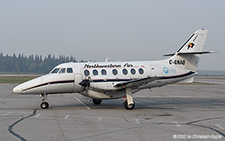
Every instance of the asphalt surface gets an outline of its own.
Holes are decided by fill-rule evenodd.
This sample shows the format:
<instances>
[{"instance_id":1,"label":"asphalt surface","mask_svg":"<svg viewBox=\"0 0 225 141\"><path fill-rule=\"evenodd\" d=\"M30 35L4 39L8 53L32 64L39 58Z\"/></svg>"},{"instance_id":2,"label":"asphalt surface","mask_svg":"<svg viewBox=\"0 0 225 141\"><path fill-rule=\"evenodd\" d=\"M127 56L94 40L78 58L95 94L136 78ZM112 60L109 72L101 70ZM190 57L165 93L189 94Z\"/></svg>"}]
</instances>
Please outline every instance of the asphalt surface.
<instances>
[{"instance_id":1,"label":"asphalt surface","mask_svg":"<svg viewBox=\"0 0 225 141\"><path fill-rule=\"evenodd\" d=\"M44 110L40 108L41 99L39 95L21 95L13 94L12 90L17 84L0 84L0 141L26 140L35 141L71 141L75 140L88 141L92 141L96 140L101 141L105 140L114 141L126 140L133 141L165 140L169 141L178 140L224 140L225 134L225 80L220 80L219 83L211 85L171 85L149 90L144 90L134 95L136 106L134 110L125 110L122 105L124 99L108 100L104 100L101 105L97 106L91 103L91 99L82 96L78 94L48 95L48 101L50 105L49 109ZM212 82L217 82L217 80L205 80ZM205 82L201 78L200 82Z\"/></svg>"}]
</instances>

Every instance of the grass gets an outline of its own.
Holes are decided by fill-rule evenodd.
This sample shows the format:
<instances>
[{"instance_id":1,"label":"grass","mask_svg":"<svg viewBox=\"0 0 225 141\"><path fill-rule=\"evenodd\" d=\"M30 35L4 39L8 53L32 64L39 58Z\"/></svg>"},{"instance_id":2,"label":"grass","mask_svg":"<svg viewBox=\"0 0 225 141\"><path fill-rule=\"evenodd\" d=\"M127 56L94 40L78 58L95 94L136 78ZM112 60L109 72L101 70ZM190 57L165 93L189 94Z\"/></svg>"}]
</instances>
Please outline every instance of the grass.
<instances>
[{"instance_id":1,"label":"grass","mask_svg":"<svg viewBox=\"0 0 225 141\"><path fill-rule=\"evenodd\" d=\"M22 83L29 80L33 79L37 77L40 77L36 75L14 75L16 76L12 75L3 75L1 76L0 74L0 83Z\"/></svg>"}]
</instances>

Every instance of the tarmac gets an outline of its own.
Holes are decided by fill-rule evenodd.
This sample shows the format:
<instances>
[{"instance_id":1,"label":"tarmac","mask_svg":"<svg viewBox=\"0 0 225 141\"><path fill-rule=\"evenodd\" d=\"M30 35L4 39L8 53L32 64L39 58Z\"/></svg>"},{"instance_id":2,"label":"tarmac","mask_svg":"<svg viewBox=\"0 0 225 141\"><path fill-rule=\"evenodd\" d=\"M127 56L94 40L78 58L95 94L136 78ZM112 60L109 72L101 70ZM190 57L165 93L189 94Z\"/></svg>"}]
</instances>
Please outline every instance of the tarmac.
<instances>
[{"instance_id":1,"label":"tarmac","mask_svg":"<svg viewBox=\"0 0 225 141\"><path fill-rule=\"evenodd\" d=\"M97 106L92 103L91 99L78 94L68 94L48 95L48 101L50 105L49 109L41 109L40 106L41 99L39 95L23 95L13 94L12 89L18 84L0 84L0 141L7 141L23 140L36 141L96 141L119 141L123 140L136 141L169 141L180 140L184 141L189 140L211 140L224 140L225 134L225 80L202 79L198 81L213 83L210 85L170 85L159 88L155 88L151 90L144 90L139 92L134 95L134 99L136 104L134 110L125 110L122 104L125 100L121 99L109 100L103 100L102 104Z\"/></svg>"}]
</instances>

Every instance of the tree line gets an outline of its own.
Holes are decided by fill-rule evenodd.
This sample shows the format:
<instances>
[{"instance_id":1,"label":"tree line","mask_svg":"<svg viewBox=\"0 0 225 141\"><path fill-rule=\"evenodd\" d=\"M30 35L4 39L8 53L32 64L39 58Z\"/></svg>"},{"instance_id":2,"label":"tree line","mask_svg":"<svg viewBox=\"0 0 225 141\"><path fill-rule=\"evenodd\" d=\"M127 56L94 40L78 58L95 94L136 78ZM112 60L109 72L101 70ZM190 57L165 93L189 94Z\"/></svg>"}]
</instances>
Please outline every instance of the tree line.
<instances>
[{"instance_id":1,"label":"tree line","mask_svg":"<svg viewBox=\"0 0 225 141\"><path fill-rule=\"evenodd\" d=\"M9 54L4 55L3 53L0 53L0 72L3 73L33 73L42 74L47 73L57 65L61 63L70 62L77 62L75 58L72 56L66 56L60 55L59 57L55 57L54 55L49 54L48 56L44 57L41 56L43 55L32 55L26 56L22 54L19 54L17 57L14 53L12 56L7 55ZM82 59L80 62L84 62Z\"/></svg>"}]
</instances>

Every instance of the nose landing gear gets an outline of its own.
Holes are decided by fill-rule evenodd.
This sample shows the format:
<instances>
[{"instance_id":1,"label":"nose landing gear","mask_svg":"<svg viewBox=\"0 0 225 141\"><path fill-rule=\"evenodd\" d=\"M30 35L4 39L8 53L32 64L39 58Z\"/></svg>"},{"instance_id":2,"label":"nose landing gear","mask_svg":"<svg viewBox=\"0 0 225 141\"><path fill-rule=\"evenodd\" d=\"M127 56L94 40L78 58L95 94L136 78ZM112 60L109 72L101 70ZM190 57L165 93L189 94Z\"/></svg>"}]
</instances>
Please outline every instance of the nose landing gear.
<instances>
[{"instance_id":1,"label":"nose landing gear","mask_svg":"<svg viewBox=\"0 0 225 141\"><path fill-rule=\"evenodd\" d=\"M47 94L45 92L44 94L40 94L40 95L42 99L42 104L41 102L40 106L42 109L47 109L49 106L48 102L46 102L47 98Z\"/></svg>"}]
</instances>

